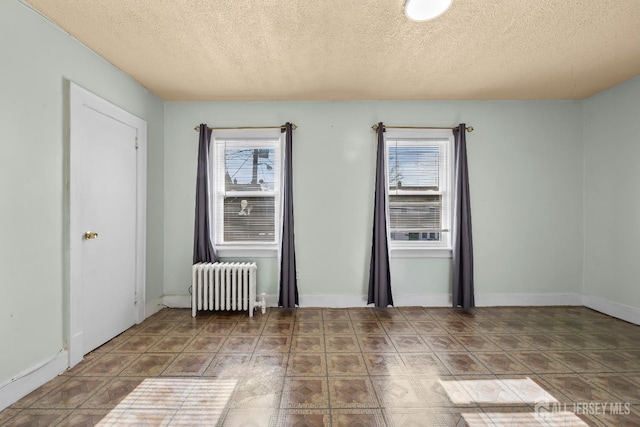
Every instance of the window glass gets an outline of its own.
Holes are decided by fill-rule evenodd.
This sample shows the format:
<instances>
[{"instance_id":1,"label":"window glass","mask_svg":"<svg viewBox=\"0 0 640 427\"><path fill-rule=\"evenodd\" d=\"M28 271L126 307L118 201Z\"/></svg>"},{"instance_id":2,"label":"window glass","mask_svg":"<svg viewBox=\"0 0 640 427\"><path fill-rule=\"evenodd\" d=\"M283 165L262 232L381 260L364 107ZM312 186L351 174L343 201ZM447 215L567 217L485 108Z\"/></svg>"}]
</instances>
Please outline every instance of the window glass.
<instances>
[{"instance_id":1,"label":"window glass","mask_svg":"<svg viewBox=\"0 0 640 427\"><path fill-rule=\"evenodd\" d=\"M450 208L451 152L452 138L432 138L427 131L421 135L415 135L411 138L387 138L386 143L387 154L388 210L389 236L393 247L417 247L450 247Z\"/></svg>"},{"instance_id":2,"label":"window glass","mask_svg":"<svg viewBox=\"0 0 640 427\"><path fill-rule=\"evenodd\" d=\"M214 138L214 144L212 168L214 179L212 202L214 206L215 239L217 245L234 244L255 244L277 243L279 238L276 223L280 213L280 187L281 163L280 159L281 151L279 138L265 138L253 137L249 139L223 138Z\"/></svg>"},{"instance_id":3,"label":"window glass","mask_svg":"<svg viewBox=\"0 0 640 427\"><path fill-rule=\"evenodd\" d=\"M275 149L271 148L258 148L248 149L226 148L225 153L225 191L274 191L275 165Z\"/></svg>"},{"instance_id":4,"label":"window glass","mask_svg":"<svg viewBox=\"0 0 640 427\"><path fill-rule=\"evenodd\" d=\"M224 241L229 242L248 242L252 241L271 242L275 241L275 208L274 197L244 197L228 196L224 198Z\"/></svg>"},{"instance_id":5,"label":"window glass","mask_svg":"<svg viewBox=\"0 0 640 427\"><path fill-rule=\"evenodd\" d=\"M391 190L400 189L411 190L409 189L420 190L438 190L439 180L439 147L435 146L402 146L394 145L389 147L389 184Z\"/></svg>"}]
</instances>

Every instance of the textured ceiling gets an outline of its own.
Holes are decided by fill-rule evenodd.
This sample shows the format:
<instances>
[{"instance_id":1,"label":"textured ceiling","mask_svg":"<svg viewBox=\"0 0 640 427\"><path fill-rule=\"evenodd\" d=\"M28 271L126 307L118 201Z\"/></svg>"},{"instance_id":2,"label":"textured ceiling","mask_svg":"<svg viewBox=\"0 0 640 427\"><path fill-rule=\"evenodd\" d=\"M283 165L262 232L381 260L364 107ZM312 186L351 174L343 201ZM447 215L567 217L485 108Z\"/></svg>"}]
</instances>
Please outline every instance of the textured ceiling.
<instances>
[{"instance_id":1,"label":"textured ceiling","mask_svg":"<svg viewBox=\"0 0 640 427\"><path fill-rule=\"evenodd\" d=\"M445 14L431 22L413 22L404 17L402 0L22 0L166 101L210 100L396 100L584 98L640 74L640 0L456 0Z\"/></svg>"}]
</instances>

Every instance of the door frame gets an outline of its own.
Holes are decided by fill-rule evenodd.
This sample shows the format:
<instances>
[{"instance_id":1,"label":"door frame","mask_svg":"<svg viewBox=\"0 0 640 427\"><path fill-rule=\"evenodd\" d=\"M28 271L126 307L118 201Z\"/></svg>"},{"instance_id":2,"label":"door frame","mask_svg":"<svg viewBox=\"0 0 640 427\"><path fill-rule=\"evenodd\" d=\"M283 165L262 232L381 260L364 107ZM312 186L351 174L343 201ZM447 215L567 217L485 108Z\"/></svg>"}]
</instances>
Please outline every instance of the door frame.
<instances>
[{"instance_id":1,"label":"door frame","mask_svg":"<svg viewBox=\"0 0 640 427\"><path fill-rule=\"evenodd\" d=\"M145 318L146 220L146 189L147 125L145 121L70 81L65 81L68 91L68 113L65 154L65 250L65 279L66 289L64 301L65 325L65 338L69 356L69 368L82 361L85 352L83 346L82 303L82 277L83 243L81 237L86 230L82 230L82 205L83 201L82 188L79 184L82 177L81 159L82 129L82 111L86 108L105 115L135 129L137 137L136 164L136 211L135 299L134 318L136 323L142 322Z\"/></svg>"}]
</instances>

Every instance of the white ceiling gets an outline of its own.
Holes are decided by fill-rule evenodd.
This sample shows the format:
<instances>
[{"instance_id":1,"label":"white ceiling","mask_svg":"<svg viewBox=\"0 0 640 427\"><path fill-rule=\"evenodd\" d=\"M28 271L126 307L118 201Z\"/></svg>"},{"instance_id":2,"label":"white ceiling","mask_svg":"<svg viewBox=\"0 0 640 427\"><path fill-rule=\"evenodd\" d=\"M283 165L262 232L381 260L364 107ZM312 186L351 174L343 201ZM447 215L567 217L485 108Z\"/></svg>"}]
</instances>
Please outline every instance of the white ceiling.
<instances>
[{"instance_id":1,"label":"white ceiling","mask_svg":"<svg viewBox=\"0 0 640 427\"><path fill-rule=\"evenodd\" d=\"M582 99L640 74L640 0L455 0L447 13L432 21L420 23L408 20L403 14L403 0L22 0L166 101L269 100L434 100L457 99Z\"/></svg>"}]
</instances>

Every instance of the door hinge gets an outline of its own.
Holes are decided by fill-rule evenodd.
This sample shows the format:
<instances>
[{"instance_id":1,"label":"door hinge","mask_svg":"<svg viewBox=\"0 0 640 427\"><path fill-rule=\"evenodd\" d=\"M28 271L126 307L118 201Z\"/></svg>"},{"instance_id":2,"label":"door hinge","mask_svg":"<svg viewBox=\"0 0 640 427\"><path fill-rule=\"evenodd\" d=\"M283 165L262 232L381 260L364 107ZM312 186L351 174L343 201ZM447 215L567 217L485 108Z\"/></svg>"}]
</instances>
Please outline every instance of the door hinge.
<instances>
[{"instance_id":1,"label":"door hinge","mask_svg":"<svg viewBox=\"0 0 640 427\"><path fill-rule=\"evenodd\" d=\"M135 149L137 150L139 147L138 141L138 137L136 135L135 140Z\"/></svg>"}]
</instances>

